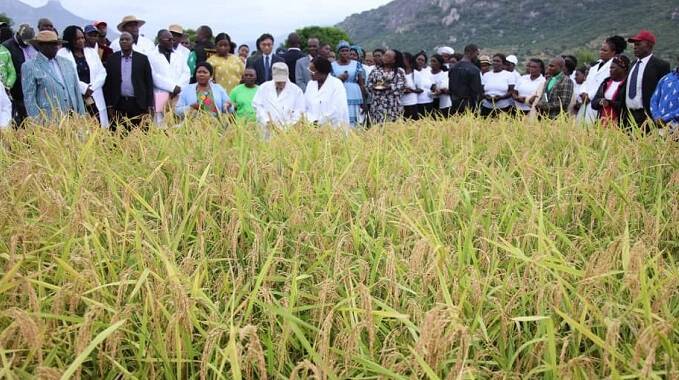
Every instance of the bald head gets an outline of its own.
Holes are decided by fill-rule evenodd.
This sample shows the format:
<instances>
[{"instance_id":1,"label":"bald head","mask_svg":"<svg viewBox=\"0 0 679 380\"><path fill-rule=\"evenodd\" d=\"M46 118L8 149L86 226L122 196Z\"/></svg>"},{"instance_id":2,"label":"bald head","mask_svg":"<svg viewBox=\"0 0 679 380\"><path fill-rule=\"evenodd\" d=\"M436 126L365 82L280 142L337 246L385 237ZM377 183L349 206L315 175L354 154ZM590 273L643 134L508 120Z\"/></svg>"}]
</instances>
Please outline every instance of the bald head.
<instances>
[{"instance_id":1,"label":"bald head","mask_svg":"<svg viewBox=\"0 0 679 380\"><path fill-rule=\"evenodd\" d=\"M56 31L53 25L52 21L47 18L42 18L38 20L38 24L37 26L39 31L52 31L56 32Z\"/></svg>"},{"instance_id":2,"label":"bald head","mask_svg":"<svg viewBox=\"0 0 679 380\"><path fill-rule=\"evenodd\" d=\"M132 34L128 32L122 32L119 38L120 47L122 52L126 55L130 52L131 52L133 44L134 43Z\"/></svg>"},{"instance_id":3,"label":"bald head","mask_svg":"<svg viewBox=\"0 0 679 380\"><path fill-rule=\"evenodd\" d=\"M550 61L547 72L549 76L555 76L563 72L565 65L565 61L564 59L560 57L556 57Z\"/></svg>"}]
</instances>

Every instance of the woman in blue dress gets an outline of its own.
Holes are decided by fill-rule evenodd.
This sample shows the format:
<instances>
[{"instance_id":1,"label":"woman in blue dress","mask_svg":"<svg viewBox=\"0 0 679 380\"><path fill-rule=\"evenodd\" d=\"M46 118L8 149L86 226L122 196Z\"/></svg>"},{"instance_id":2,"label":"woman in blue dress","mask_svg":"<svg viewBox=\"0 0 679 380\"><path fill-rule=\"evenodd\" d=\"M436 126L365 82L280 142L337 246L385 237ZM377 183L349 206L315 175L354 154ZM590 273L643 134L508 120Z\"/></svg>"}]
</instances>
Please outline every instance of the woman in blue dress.
<instances>
[{"instance_id":1,"label":"woman in blue dress","mask_svg":"<svg viewBox=\"0 0 679 380\"><path fill-rule=\"evenodd\" d=\"M361 112L361 108L363 104L363 95L365 92L365 74L362 66L360 62L350 59L351 47L347 41L341 41L337 47L338 57L336 61L332 63L333 76L339 79L343 82L346 91L349 110L350 122L353 127L361 124L363 120Z\"/></svg>"}]
</instances>

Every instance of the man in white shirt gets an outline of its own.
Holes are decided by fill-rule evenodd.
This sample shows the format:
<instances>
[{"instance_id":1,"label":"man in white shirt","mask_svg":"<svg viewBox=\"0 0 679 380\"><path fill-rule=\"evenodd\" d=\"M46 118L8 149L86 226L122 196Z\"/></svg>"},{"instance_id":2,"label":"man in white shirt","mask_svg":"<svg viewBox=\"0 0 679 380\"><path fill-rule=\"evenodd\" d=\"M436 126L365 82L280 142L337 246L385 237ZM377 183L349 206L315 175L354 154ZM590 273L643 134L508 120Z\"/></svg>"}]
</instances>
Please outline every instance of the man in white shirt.
<instances>
[{"instance_id":1,"label":"man in white shirt","mask_svg":"<svg viewBox=\"0 0 679 380\"><path fill-rule=\"evenodd\" d=\"M140 28L145 24L144 20L139 19L134 16L125 16L117 27L120 32L127 32L131 34L133 38L133 50L140 53L147 55L155 49L154 43L149 39L139 34ZM112 42L110 48L115 52L121 51L119 38L118 38Z\"/></svg>"},{"instance_id":2,"label":"man in white shirt","mask_svg":"<svg viewBox=\"0 0 679 380\"><path fill-rule=\"evenodd\" d=\"M305 99L301 89L289 80L289 73L288 66L283 62L278 62L273 64L272 69L272 80L262 84L253 99L252 104L255 109L258 123L263 127L265 136L268 137L272 126L278 127L283 129L299 121L305 110Z\"/></svg>"},{"instance_id":3,"label":"man in white shirt","mask_svg":"<svg viewBox=\"0 0 679 380\"><path fill-rule=\"evenodd\" d=\"M628 109L632 119L630 121L628 116L623 117L622 124L628 127L633 122L640 127L650 120L651 111L650 106L651 98L661 78L671 71L669 63L657 58L653 54L653 49L656 42L656 37L649 31L643 30L635 36L627 40L634 45L634 53L637 59L630 68L627 83L627 89L625 101L626 108ZM650 129L646 124L645 130L649 133Z\"/></svg>"},{"instance_id":4,"label":"man in white shirt","mask_svg":"<svg viewBox=\"0 0 679 380\"><path fill-rule=\"evenodd\" d=\"M272 65L279 62L285 62L284 59L277 55L273 54L274 38L271 34L266 33L259 37L258 46L261 52L261 56L247 64L247 67L255 69L257 76L257 84L260 85L272 79Z\"/></svg>"},{"instance_id":5,"label":"man in white shirt","mask_svg":"<svg viewBox=\"0 0 679 380\"><path fill-rule=\"evenodd\" d=\"M169 32L171 33L174 41L173 46L175 52L185 57L185 58L188 63L188 58L190 54L190 50L182 44L182 40L184 37L184 30L181 25L173 24L168 27Z\"/></svg>"},{"instance_id":6,"label":"man in white shirt","mask_svg":"<svg viewBox=\"0 0 679 380\"><path fill-rule=\"evenodd\" d=\"M162 123L165 109L169 102L177 97L183 87L188 86L190 79L190 71L186 60L184 56L174 50L173 43L174 42L173 35L167 30L160 30L157 35L158 45L148 56L152 69L152 74L154 85L154 93L156 102L155 106L156 112L156 121L158 124Z\"/></svg>"}]
</instances>

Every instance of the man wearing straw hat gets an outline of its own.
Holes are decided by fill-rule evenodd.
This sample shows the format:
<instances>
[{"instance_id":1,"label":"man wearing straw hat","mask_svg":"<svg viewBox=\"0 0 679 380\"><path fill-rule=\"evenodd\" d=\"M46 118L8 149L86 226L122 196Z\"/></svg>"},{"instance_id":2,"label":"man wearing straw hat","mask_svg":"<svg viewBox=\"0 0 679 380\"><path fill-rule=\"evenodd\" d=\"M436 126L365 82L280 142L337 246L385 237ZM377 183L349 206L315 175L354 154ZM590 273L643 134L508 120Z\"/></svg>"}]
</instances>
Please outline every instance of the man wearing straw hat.
<instances>
[{"instance_id":1,"label":"man wearing straw hat","mask_svg":"<svg viewBox=\"0 0 679 380\"><path fill-rule=\"evenodd\" d=\"M151 40L139 34L140 29L146 22L134 16L125 16L117 27L120 32L127 32L131 34L133 38L133 50L140 53L147 55L155 50L155 45ZM115 52L121 51L120 44L120 39L118 38L111 43L111 49Z\"/></svg>"},{"instance_id":2,"label":"man wearing straw hat","mask_svg":"<svg viewBox=\"0 0 679 380\"><path fill-rule=\"evenodd\" d=\"M47 120L52 117L74 113L84 115L85 109L79 86L79 79L71 62L57 55L61 42L54 31L45 30L38 33L31 42L38 51L36 58L23 64L22 69L22 86L24 98L24 102L28 116L34 118L43 117Z\"/></svg>"}]
</instances>

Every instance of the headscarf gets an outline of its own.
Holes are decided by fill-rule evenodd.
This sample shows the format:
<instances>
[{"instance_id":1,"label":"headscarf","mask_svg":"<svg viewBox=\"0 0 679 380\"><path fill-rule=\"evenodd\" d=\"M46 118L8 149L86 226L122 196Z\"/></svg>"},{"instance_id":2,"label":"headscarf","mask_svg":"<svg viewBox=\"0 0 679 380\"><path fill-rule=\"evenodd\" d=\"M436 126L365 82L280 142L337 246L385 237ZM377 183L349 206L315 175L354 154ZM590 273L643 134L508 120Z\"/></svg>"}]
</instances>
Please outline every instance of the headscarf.
<instances>
[{"instance_id":1,"label":"headscarf","mask_svg":"<svg viewBox=\"0 0 679 380\"><path fill-rule=\"evenodd\" d=\"M453 48L446 46L442 47L441 47L437 50L437 54L441 55L445 54L452 55L456 52L455 51Z\"/></svg>"},{"instance_id":2,"label":"headscarf","mask_svg":"<svg viewBox=\"0 0 679 380\"><path fill-rule=\"evenodd\" d=\"M341 41L340 41L336 48L337 52L338 52L342 49L346 48L347 49L351 49L351 44L350 46L349 42L343 40Z\"/></svg>"},{"instance_id":3,"label":"headscarf","mask_svg":"<svg viewBox=\"0 0 679 380\"><path fill-rule=\"evenodd\" d=\"M363 58L364 54L364 51L361 46L357 45L352 45L350 48L351 50L356 51L359 57L359 58Z\"/></svg>"}]
</instances>

